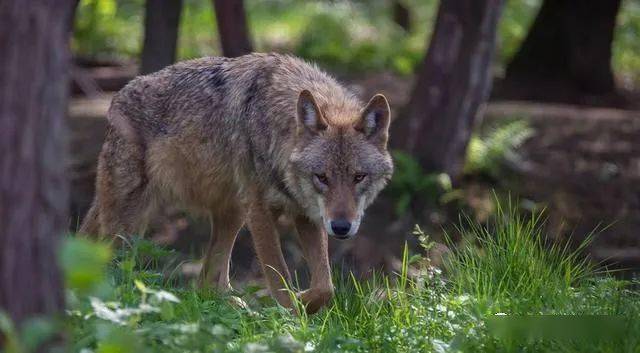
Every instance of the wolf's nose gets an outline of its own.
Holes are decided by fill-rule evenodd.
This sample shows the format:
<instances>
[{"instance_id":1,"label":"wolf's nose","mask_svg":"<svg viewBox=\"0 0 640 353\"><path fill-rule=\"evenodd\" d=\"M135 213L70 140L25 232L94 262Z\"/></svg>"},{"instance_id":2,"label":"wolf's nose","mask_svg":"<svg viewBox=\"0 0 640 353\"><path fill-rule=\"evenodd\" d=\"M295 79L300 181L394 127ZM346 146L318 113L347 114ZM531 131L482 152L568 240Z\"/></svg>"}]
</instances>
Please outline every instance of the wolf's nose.
<instances>
[{"instance_id":1,"label":"wolf's nose","mask_svg":"<svg viewBox=\"0 0 640 353\"><path fill-rule=\"evenodd\" d=\"M351 228L351 223L346 220L342 219L340 219L335 221L331 221L331 229L333 230L334 234L340 236L344 236L348 234Z\"/></svg>"}]
</instances>

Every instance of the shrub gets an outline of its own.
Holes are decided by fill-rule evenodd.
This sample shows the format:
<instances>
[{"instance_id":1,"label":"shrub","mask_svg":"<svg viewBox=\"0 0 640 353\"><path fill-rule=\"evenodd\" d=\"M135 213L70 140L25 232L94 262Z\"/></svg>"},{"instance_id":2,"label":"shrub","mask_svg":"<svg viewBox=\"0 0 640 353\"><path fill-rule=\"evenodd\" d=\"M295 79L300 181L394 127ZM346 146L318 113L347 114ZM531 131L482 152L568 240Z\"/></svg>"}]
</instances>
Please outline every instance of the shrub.
<instances>
[{"instance_id":1,"label":"shrub","mask_svg":"<svg viewBox=\"0 0 640 353\"><path fill-rule=\"evenodd\" d=\"M517 120L491 127L488 132L481 134L473 134L469 142L464 169L464 174L487 175L497 180L504 170L505 164L508 161L515 163L519 162L519 158L515 150L524 143L533 133L527 122L522 120Z\"/></svg>"}]
</instances>

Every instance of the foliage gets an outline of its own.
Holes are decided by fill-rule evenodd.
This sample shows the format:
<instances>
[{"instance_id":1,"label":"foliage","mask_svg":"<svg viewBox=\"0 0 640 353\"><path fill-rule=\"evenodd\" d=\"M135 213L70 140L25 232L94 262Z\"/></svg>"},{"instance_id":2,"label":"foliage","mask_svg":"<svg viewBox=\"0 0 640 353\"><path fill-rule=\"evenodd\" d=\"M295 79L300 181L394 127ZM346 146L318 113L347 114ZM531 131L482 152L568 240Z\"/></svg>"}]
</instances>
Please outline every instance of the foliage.
<instances>
[{"instance_id":1,"label":"foliage","mask_svg":"<svg viewBox=\"0 0 640 353\"><path fill-rule=\"evenodd\" d=\"M452 186L451 181L448 175L444 173L426 173L416 159L407 153L400 151L393 151L393 155L395 167L394 175L389 184L387 192L394 197L396 204L396 214L400 215L405 213L409 208L413 202L419 199L435 204L441 203L443 197L452 191Z\"/></svg>"},{"instance_id":2,"label":"foliage","mask_svg":"<svg viewBox=\"0 0 640 353\"><path fill-rule=\"evenodd\" d=\"M124 58L137 56L141 51L142 26L144 1L140 0L119 1L111 0L81 0L78 5L75 19L72 49L75 54L93 57Z\"/></svg>"},{"instance_id":3,"label":"foliage","mask_svg":"<svg viewBox=\"0 0 640 353\"><path fill-rule=\"evenodd\" d=\"M525 120L515 120L489 128L487 132L473 134L468 145L464 169L464 173L468 175L484 175L497 179L504 173L504 166L507 161L518 163L518 156L515 150L534 133ZM402 215L418 200L432 204L444 204L459 197L459 191L453 189L450 177L443 173L427 173L413 156L396 149L393 153L395 168L394 174L387 189L387 193L395 199L395 210L397 215Z\"/></svg>"},{"instance_id":4,"label":"foliage","mask_svg":"<svg viewBox=\"0 0 640 353\"><path fill-rule=\"evenodd\" d=\"M67 299L68 305L72 307L78 303L78 297L84 297L92 295L106 295L110 293L105 270L108 264L112 259L109 247L81 238L67 237L59 250L59 261L65 276L65 284L70 291ZM14 325L8 316L0 308L0 337L5 340L2 352L11 353L27 353L41 351L41 345L52 340L56 342L56 337L64 330L65 326L57 317L33 317L29 318L19 326ZM50 352L62 352L62 348L54 344L48 347Z\"/></svg>"},{"instance_id":5,"label":"foliage","mask_svg":"<svg viewBox=\"0 0 640 353\"><path fill-rule=\"evenodd\" d=\"M444 204L459 197L459 191L453 189L450 177L443 173L426 173L418 161L412 156L396 149L393 153L395 168L394 174L387 189L387 193L395 199L395 210L397 215L403 215L418 200L431 204ZM527 122L522 120L515 120L489 128L487 132L473 134L468 145L464 171L468 175L484 175L497 179L504 173L504 166L507 161L518 163L518 157L516 150L523 142L533 134L533 130L529 127Z\"/></svg>"},{"instance_id":6,"label":"foliage","mask_svg":"<svg viewBox=\"0 0 640 353\"><path fill-rule=\"evenodd\" d=\"M104 270L107 263L112 259L111 250L107 245L93 242L87 239L79 238L69 238L64 244L60 252L60 257L59 261L65 274L66 287L74 289L78 294L87 295L105 294L107 290Z\"/></svg>"},{"instance_id":7,"label":"foliage","mask_svg":"<svg viewBox=\"0 0 640 353\"><path fill-rule=\"evenodd\" d=\"M617 18L617 26L614 34L614 38L612 50L612 64L615 72L622 76L623 80L622 84L628 88L636 86L640 83L640 2L632 0L623 0L620 11Z\"/></svg>"},{"instance_id":8,"label":"foliage","mask_svg":"<svg viewBox=\"0 0 640 353\"><path fill-rule=\"evenodd\" d=\"M16 327L9 317L0 309L0 336L3 340L3 348L2 352L11 353L25 353L36 352L38 348L46 342L51 340L59 331L59 327L52 318L38 317L28 318L20 327ZM62 349L59 347L50 347L52 352L58 352Z\"/></svg>"},{"instance_id":9,"label":"foliage","mask_svg":"<svg viewBox=\"0 0 640 353\"><path fill-rule=\"evenodd\" d=\"M498 28L497 47L498 45L497 57L500 68L504 70L511 57L516 54L522 42L525 38L531 25L532 25L536 15L542 3L542 0L510 0L506 2Z\"/></svg>"},{"instance_id":10,"label":"foliage","mask_svg":"<svg viewBox=\"0 0 640 353\"><path fill-rule=\"evenodd\" d=\"M294 52L333 70L346 74L385 70L394 71L404 75L412 73L421 60L435 21L437 2L412 0L401 1L410 9L413 26L409 32L402 31L392 20L390 2L381 0L339 1L263 0L246 0L250 31L257 50ZM135 60L141 51L144 13L143 0L81 0L76 18L73 46L74 52L88 56L103 56ZM216 21L210 0L185 0L179 34L178 58L183 59L219 54ZM618 73L630 78L631 83L637 83L640 70L640 5L632 0L624 0L619 16L613 47L613 65ZM506 4L499 27L497 66L503 68L522 42L541 4L541 0L510 1Z\"/></svg>"},{"instance_id":11,"label":"foliage","mask_svg":"<svg viewBox=\"0 0 640 353\"><path fill-rule=\"evenodd\" d=\"M178 40L177 57L181 60L208 56L219 55L219 41L217 35L217 21L213 9L213 1L189 0L183 0L183 6L178 35Z\"/></svg>"},{"instance_id":12,"label":"foliage","mask_svg":"<svg viewBox=\"0 0 640 353\"><path fill-rule=\"evenodd\" d=\"M381 8L377 11L364 11L365 5L349 4L345 2L326 6L318 6L314 15L310 16L297 44L295 50L297 55L322 63L335 71L343 73L368 72L387 69L391 69L402 74L411 74L423 55L423 41L419 35L412 35L405 32L392 23L390 16L382 14Z\"/></svg>"},{"instance_id":13,"label":"foliage","mask_svg":"<svg viewBox=\"0 0 640 353\"><path fill-rule=\"evenodd\" d=\"M517 163L519 158L515 150L530 137L532 136L533 131L525 120L516 120L490 128L487 132L479 134L473 134L469 142L464 169L465 174L480 174L489 176L495 179L499 178L503 171L505 162L509 161Z\"/></svg>"}]
</instances>

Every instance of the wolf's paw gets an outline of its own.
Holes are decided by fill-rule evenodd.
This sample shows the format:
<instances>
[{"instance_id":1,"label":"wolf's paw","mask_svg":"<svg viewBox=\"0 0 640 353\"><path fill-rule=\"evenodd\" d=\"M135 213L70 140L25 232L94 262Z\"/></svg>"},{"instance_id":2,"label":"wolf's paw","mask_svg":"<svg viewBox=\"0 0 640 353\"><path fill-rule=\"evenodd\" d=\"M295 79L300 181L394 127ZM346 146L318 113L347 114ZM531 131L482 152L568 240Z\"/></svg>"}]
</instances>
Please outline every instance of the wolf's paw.
<instances>
[{"instance_id":1,"label":"wolf's paw","mask_svg":"<svg viewBox=\"0 0 640 353\"><path fill-rule=\"evenodd\" d=\"M333 297L334 293L334 289L330 287L328 288L311 288L301 292L297 294L298 298L304 306L307 314L314 314L329 303Z\"/></svg>"}]
</instances>

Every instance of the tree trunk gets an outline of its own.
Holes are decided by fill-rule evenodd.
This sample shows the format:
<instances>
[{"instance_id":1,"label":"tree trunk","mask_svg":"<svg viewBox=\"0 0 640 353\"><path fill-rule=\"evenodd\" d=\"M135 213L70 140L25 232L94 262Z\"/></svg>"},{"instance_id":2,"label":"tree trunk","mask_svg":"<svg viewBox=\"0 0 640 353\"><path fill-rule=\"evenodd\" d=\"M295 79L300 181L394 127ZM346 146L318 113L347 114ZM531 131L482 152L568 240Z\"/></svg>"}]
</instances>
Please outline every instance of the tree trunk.
<instances>
[{"instance_id":1,"label":"tree trunk","mask_svg":"<svg viewBox=\"0 0 640 353\"><path fill-rule=\"evenodd\" d=\"M481 113L480 109L488 97L491 86L491 66L494 53L497 23L503 6L503 0L460 0L458 1L441 1L433 36L413 89L404 121L399 121L394 136L404 136L395 146L403 148L415 156L427 172L445 172L454 177L458 176L463 166L467 144L474 124Z\"/></svg>"},{"instance_id":2,"label":"tree trunk","mask_svg":"<svg viewBox=\"0 0 640 353\"><path fill-rule=\"evenodd\" d=\"M616 90L611 65L612 44L617 13L620 7L620 0L545 0L525 40L507 68L503 92L508 98L532 99L574 102L584 95L603 95L612 93Z\"/></svg>"},{"instance_id":3,"label":"tree trunk","mask_svg":"<svg viewBox=\"0 0 640 353\"><path fill-rule=\"evenodd\" d=\"M140 72L142 74L146 74L157 71L174 63L176 59L179 23L182 6L182 0L146 0L144 39Z\"/></svg>"},{"instance_id":4,"label":"tree trunk","mask_svg":"<svg viewBox=\"0 0 640 353\"><path fill-rule=\"evenodd\" d=\"M223 55L227 57L235 57L244 55L252 52L252 45L249 36L243 0L213 0Z\"/></svg>"},{"instance_id":5,"label":"tree trunk","mask_svg":"<svg viewBox=\"0 0 640 353\"><path fill-rule=\"evenodd\" d=\"M409 9L399 0L393 0L392 3L393 18L395 23L404 30L408 32L411 30L411 17Z\"/></svg>"},{"instance_id":6,"label":"tree trunk","mask_svg":"<svg viewBox=\"0 0 640 353\"><path fill-rule=\"evenodd\" d=\"M399 0L392 0L393 20L395 23L407 32L411 31L411 13L407 7Z\"/></svg>"},{"instance_id":7,"label":"tree trunk","mask_svg":"<svg viewBox=\"0 0 640 353\"><path fill-rule=\"evenodd\" d=\"M60 314L64 304L61 278L56 259L59 239L67 227L68 189L65 173L66 137L65 118L67 103L69 57L68 45L74 0L3 0L0 4L0 171L0 290L0 309L7 312L17 324L32 316Z\"/></svg>"},{"instance_id":8,"label":"tree trunk","mask_svg":"<svg viewBox=\"0 0 640 353\"><path fill-rule=\"evenodd\" d=\"M74 29L75 29L75 23L77 11L78 6L80 2L80 0L72 0L72 9L71 16L69 16L69 23L68 27L70 32L70 37L72 37Z\"/></svg>"}]
</instances>

